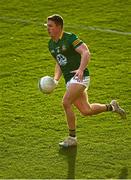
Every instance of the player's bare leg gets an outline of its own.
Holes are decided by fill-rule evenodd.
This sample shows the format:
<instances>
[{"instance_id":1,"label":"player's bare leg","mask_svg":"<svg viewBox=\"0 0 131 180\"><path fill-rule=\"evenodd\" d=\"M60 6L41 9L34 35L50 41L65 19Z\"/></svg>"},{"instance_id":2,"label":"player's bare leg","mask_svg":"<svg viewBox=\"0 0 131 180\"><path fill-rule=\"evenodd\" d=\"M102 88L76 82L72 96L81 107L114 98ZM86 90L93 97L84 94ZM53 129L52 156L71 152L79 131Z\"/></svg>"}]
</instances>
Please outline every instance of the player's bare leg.
<instances>
[{"instance_id":1,"label":"player's bare leg","mask_svg":"<svg viewBox=\"0 0 131 180\"><path fill-rule=\"evenodd\" d=\"M85 88L84 86L77 84L71 84L68 88L63 98L63 106L66 114L67 120L68 125L69 129L75 129L76 125L75 124L75 115L72 109L73 108L72 106L74 102L80 95L81 94L82 94Z\"/></svg>"},{"instance_id":2,"label":"player's bare leg","mask_svg":"<svg viewBox=\"0 0 131 180\"><path fill-rule=\"evenodd\" d=\"M61 146L68 147L68 146L72 146L77 144L77 140L75 136L76 125L75 116L74 111L73 113L72 105L75 105L80 112L85 116L91 115L95 115L104 112L109 111L113 111L117 113L122 117L125 115L125 112L120 106L119 107L117 102L113 100L110 104L106 104L94 103L90 104L88 101L88 96L84 86L79 84L77 84L73 83L75 84L70 84L63 98L63 105L65 112L67 120L67 122L69 130L69 137L64 141L58 144Z\"/></svg>"},{"instance_id":3,"label":"player's bare leg","mask_svg":"<svg viewBox=\"0 0 131 180\"><path fill-rule=\"evenodd\" d=\"M104 104L94 103L90 104L88 100L88 96L86 91L85 91L75 100L74 104L81 113L86 116L91 115L93 115L101 113L107 111L111 111L116 113L119 114L122 119L125 119L126 118L126 114L125 110L120 107L116 100L112 100L109 104Z\"/></svg>"},{"instance_id":4,"label":"player's bare leg","mask_svg":"<svg viewBox=\"0 0 131 180\"><path fill-rule=\"evenodd\" d=\"M70 84L70 85L67 90L63 98L63 105L65 112L67 120L67 122L69 130L69 137L63 141L64 142L59 143L59 145L64 147L73 146L77 145L77 140L75 136L76 124L76 120L75 115L72 108L73 108L72 106L74 101L78 98L80 94L84 91L85 87L81 85L75 84Z\"/></svg>"},{"instance_id":5,"label":"player's bare leg","mask_svg":"<svg viewBox=\"0 0 131 180\"><path fill-rule=\"evenodd\" d=\"M83 91L80 95L74 102L74 104L81 113L85 116L89 115L93 115L101 113L107 111L107 105L103 104L97 103L90 104L88 101L88 96L86 91Z\"/></svg>"}]
</instances>

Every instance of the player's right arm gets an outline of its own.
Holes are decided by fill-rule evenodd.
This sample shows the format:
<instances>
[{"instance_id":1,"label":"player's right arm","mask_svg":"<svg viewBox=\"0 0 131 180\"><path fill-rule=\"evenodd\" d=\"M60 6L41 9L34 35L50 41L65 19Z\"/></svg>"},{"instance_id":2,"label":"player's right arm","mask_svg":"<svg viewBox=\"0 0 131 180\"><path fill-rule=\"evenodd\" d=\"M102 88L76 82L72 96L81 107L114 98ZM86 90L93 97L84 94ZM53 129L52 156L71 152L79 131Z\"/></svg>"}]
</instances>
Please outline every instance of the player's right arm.
<instances>
[{"instance_id":1,"label":"player's right arm","mask_svg":"<svg viewBox=\"0 0 131 180\"><path fill-rule=\"evenodd\" d=\"M58 63L56 63L55 68L54 78L56 81L60 81L59 80L62 75L62 72Z\"/></svg>"}]
</instances>

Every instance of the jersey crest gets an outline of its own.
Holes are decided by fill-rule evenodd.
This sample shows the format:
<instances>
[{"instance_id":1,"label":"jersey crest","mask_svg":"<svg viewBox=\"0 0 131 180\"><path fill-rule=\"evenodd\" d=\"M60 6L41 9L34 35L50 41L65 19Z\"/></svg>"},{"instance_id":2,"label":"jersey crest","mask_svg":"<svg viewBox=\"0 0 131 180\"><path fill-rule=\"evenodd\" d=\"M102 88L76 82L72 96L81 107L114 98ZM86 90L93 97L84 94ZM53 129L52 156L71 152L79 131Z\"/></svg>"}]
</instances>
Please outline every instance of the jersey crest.
<instances>
[{"instance_id":1,"label":"jersey crest","mask_svg":"<svg viewBox=\"0 0 131 180\"><path fill-rule=\"evenodd\" d=\"M60 66L65 66L67 63L67 59L64 55L60 54L59 53L56 57L57 60Z\"/></svg>"}]
</instances>

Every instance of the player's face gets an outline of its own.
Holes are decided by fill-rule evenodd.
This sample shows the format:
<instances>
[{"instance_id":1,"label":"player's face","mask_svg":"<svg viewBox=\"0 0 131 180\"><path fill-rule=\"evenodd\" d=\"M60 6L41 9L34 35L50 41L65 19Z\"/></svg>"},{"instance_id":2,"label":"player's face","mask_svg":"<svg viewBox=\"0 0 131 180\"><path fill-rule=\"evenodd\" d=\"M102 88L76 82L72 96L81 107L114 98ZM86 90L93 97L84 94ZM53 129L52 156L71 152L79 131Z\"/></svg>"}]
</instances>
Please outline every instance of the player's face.
<instances>
[{"instance_id":1,"label":"player's face","mask_svg":"<svg viewBox=\"0 0 131 180\"><path fill-rule=\"evenodd\" d=\"M48 20L47 25L47 30L50 36L50 37L54 38L58 35L60 28L60 26L56 25L54 21L50 20Z\"/></svg>"}]
</instances>

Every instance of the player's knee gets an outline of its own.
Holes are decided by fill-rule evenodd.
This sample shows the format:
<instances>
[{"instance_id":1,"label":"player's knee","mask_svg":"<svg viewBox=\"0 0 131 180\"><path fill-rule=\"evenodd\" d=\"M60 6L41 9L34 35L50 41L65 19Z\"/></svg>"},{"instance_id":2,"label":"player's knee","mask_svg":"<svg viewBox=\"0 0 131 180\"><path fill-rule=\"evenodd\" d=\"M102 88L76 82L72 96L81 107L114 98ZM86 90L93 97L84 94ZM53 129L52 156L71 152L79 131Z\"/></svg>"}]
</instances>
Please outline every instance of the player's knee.
<instances>
[{"instance_id":1,"label":"player's knee","mask_svg":"<svg viewBox=\"0 0 131 180\"><path fill-rule=\"evenodd\" d=\"M82 110L81 113L83 116L91 116L92 115L92 111L90 109L88 110Z\"/></svg>"}]
</instances>

